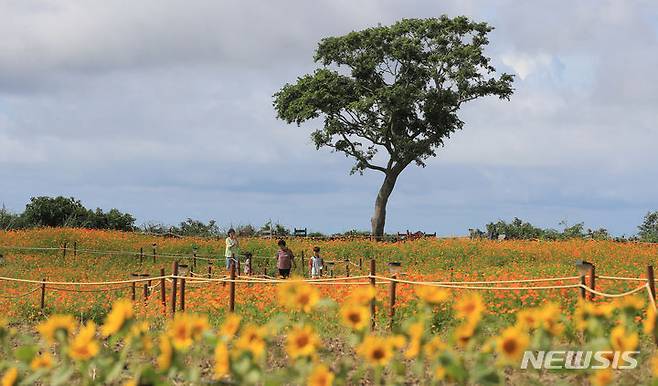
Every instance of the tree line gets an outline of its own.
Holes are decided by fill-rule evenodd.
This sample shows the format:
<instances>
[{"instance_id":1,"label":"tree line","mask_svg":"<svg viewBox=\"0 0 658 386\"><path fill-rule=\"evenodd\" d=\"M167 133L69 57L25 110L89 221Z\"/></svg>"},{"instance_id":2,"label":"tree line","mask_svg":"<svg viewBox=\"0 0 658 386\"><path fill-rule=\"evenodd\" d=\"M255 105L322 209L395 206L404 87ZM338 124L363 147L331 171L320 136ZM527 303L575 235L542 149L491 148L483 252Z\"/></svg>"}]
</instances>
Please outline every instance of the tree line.
<instances>
[{"instance_id":1,"label":"tree line","mask_svg":"<svg viewBox=\"0 0 658 386\"><path fill-rule=\"evenodd\" d=\"M645 216L642 223L638 227L638 234L630 236L613 237L606 228L602 228L594 229L586 228L583 222L569 225L564 221L559 224L563 226L563 230L559 230L551 228L542 228L533 225L516 217L510 222L502 220L495 222L488 223L484 231L479 229L469 229L470 238L508 239L523 240L530 240L534 239L545 240L563 240L579 238L583 239L604 240L629 241L658 242L658 211L653 212L648 212Z\"/></svg>"},{"instance_id":2,"label":"tree line","mask_svg":"<svg viewBox=\"0 0 658 386\"><path fill-rule=\"evenodd\" d=\"M80 201L72 197L54 197L41 196L32 197L22 213L12 213L3 206L0 210L0 230L13 230L40 227L67 227L127 231L140 231L146 233L177 236L219 237L224 235L228 229L220 227L214 219L206 222L188 218L176 225L169 225L150 222L139 226L135 225L136 219L133 215L114 208L106 212L99 208L94 210L86 208ZM501 220L487 224L485 230L469 229L469 233L472 238L562 240L575 238L605 240L658 242L658 211L647 213L638 228L638 233L632 236L612 237L606 228L588 229L583 222L569 225L562 221L563 229L542 228L517 218L509 222ZM237 234L242 237L260 236L265 232L278 236L287 236L291 234L291 229L277 222L268 221L260 227L249 224L232 224L228 227L235 229ZM330 236L368 236L369 232L353 230L341 233L337 233ZM309 232L308 237L323 237L328 235L318 232Z\"/></svg>"}]
</instances>

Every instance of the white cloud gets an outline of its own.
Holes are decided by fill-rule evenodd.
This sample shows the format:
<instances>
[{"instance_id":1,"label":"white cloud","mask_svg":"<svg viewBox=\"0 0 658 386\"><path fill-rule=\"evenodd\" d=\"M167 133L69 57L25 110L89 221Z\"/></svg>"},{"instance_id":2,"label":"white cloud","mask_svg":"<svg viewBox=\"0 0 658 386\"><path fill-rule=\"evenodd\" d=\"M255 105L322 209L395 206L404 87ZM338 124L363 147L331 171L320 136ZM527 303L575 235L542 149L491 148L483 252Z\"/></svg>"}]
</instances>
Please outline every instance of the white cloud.
<instances>
[{"instance_id":1,"label":"white cloud","mask_svg":"<svg viewBox=\"0 0 658 386\"><path fill-rule=\"evenodd\" d=\"M535 55L523 53L509 53L501 55L501 61L506 65L512 68L517 75L523 80L527 78L531 74L541 71L545 71L549 69L552 59L550 55L544 54L537 54Z\"/></svg>"}]
</instances>

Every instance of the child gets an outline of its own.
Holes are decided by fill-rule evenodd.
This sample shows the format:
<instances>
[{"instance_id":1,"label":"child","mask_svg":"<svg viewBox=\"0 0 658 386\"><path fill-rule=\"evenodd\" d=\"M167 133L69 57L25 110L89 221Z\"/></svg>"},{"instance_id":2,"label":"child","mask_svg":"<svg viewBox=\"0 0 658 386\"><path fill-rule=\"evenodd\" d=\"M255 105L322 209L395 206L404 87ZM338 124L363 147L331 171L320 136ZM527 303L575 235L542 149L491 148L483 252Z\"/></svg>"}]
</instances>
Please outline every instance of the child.
<instances>
[{"instance_id":1,"label":"child","mask_svg":"<svg viewBox=\"0 0 658 386\"><path fill-rule=\"evenodd\" d=\"M252 275L251 265L252 253L250 252L245 252L245 262L244 271L245 275Z\"/></svg>"},{"instance_id":2,"label":"child","mask_svg":"<svg viewBox=\"0 0 658 386\"><path fill-rule=\"evenodd\" d=\"M226 269L229 270L231 262L236 263L235 257L238 256L238 252L239 245L235 230L232 227L228 232L228 236L225 241L226 245L225 251L226 265Z\"/></svg>"},{"instance_id":3,"label":"child","mask_svg":"<svg viewBox=\"0 0 658 386\"><path fill-rule=\"evenodd\" d=\"M277 260L277 266L279 274L282 278L289 278L291 269L294 265L294 255L292 251L287 247L285 241L282 239L277 242L279 249L275 256Z\"/></svg>"},{"instance_id":4,"label":"child","mask_svg":"<svg viewBox=\"0 0 658 386\"><path fill-rule=\"evenodd\" d=\"M320 255L320 248L316 246L312 249L314 253L309 262L310 270L311 274L311 278L316 278L320 277L323 267L323 260Z\"/></svg>"}]
</instances>

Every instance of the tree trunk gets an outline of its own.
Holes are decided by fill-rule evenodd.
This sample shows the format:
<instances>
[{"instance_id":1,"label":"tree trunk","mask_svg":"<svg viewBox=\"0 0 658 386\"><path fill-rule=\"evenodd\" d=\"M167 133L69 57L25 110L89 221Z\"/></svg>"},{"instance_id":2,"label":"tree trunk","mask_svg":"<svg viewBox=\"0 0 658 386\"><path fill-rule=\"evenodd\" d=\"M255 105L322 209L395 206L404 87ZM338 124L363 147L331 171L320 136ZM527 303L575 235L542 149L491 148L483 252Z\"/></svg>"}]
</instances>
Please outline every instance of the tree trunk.
<instances>
[{"instance_id":1,"label":"tree trunk","mask_svg":"<svg viewBox=\"0 0 658 386\"><path fill-rule=\"evenodd\" d=\"M371 219L371 228L372 234L375 239L380 240L384 234L384 230L386 213L386 207L389 197L392 192L400 172L393 171L389 171L386 176L381 186L376 199L373 217Z\"/></svg>"}]
</instances>

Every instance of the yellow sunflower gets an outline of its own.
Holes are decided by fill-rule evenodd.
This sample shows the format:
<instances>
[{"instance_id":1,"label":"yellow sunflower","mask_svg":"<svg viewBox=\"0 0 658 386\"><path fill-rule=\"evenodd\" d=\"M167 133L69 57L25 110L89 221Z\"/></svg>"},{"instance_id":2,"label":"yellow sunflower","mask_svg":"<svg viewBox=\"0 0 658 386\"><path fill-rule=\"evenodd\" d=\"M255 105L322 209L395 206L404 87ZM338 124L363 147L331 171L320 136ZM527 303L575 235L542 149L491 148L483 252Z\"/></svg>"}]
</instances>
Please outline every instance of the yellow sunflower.
<instances>
[{"instance_id":1,"label":"yellow sunflower","mask_svg":"<svg viewBox=\"0 0 658 386\"><path fill-rule=\"evenodd\" d=\"M357 354L364 358L369 365L380 366L384 366L389 363L393 356L393 349L395 346L395 342L389 338L370 335L368 335L356 349Z\"/></svg>"},{"instance_id":2,"label":"yellow sunflower","mask_svg":"<svg viewBox=\"0 0 658 386\"><path fill-rule=\"evenodd\" d=\"M467 319L473 322L479 321L482 315L485 310L485 306L484 301L481 295L477 293L473 292L471 293L467 293L456 302L453 307L456 312L455 316L460 319Z\"/></svg>"},{"instance_id":3,"label":"yellow sunflower","mask_svg":"<svg viewBox=\"0 0 658 386\"><path fill-rule=\"evenodd\" d=\"M627 351L633 351L637 348L639 341L639 337L637 333L633 332L627 331L625 327L620 324L612 329L610 339L613 350L622 352Z\"/></svg>"},{"instance_id":4,"label":"yellow sunflower","mask_svg":"<svg viewBox=\"0 0 658 386\"><path fill-rule=\"evenodd\" d=\"M259 327L255 325L246 325L243 329L240 335L235 342L235 347L237 350L244 351L251 353L255 359L259 359L264 353L266 345L265 339L266 331L266 327Z\"/></svg>"},{"instance_id":5,"label":"yellow sunflower","mask_svg":"<svg viewBox=\"0 0 658 386\"><path fill-rule=\"evenodd\" d=\"M612 383L614 377L614 373L610 368L598 370L593 374L589 378L592 386L604 386L608 385Z\"/></svg>"},{"instance_id":6,"label":"yellow sunflower","mask_svg":"<svg viewBox=\"0 0 658 386\"><path fill-rule=\"evenodd\" d=\"M12 367L7 370L4 374L0 380L0 382L1 386L13 386L17 384L18 376L18 370L16 367Z\"/></svg>"},{"instance_id":7,"label":"yellow sunflower","mask_svg":"<svg viewBox=\"0 0 658 386\"><path fill-rule=\"evenodd\" d=\"M352 329L357 331L365 329L369 324L371 315L370 314L370 310L365 306L358 304L346 303L341 306L340 314L341 313L343 324Z\"/></svg>"},{"instance_id":8,"label":"yellow sunflower","mask_svg":"<svg viewBox=\"0 0 658 386\"><path fill-rule=\"evenodd\" d=\"M160 352L157 358L157 364L159 369L163 371L167 370L171 367L173 359L173 354L174 354L172 345L168 336L162 333L159 340L159 348Z\"/></svg>"},{"instance_id":9,"label":"yellow sunflower","mask_svg":"<svg viewBox=\"0 0 658 386\"><path fill-rule=\"evenodd\" d=\"M424 353L428 358L433 359L437 357L440 352L446 350L448 346L439 336L435 336L431 339L430 339L424 347Z\"/></svg>"},{"instance_id":10,"label":"yellow sunflower","mask_svg":"<svg viewBox=\"0 0 658 386\"><path fill-rule=\"evenodd\" d=\"M440 381L446 378L446 371L444 367L440 365L438 365L435 369L433 373L434 377L435 380Z\"/></svg>"},{"instance_id":11,"label":"yellow sunflower","mask_svg":"<svg viewBox=\"0 0 658 386\"><path fill-rule=\"evenodd\" d=\"M307 386L332 386L335 376L329 369L326 365L322 364L317 364L313 369L308 379Z\"/></svg>"},{"instance_id":12,"label":"yellow sunflower","mask_svg":"<svg viewBox=\"0 0 658 386\"><path fill-rule=\"evenodd\" d=\"M460 325L455 328L454 334L455 340L459 346L463 347L467 345L473 335L474 335L477 324L472 322L468 322Z\"/></svg>"},{"instance_id":13,"label":"yellow sunflower","mask_svg":"<svg viewBox=\"0 0 658 386\"><path fill-rule=\"evenodd\" d=\"M638 310L642 310L644 307L644 300L637 296L626 296L617 299L615 303L616 306L621 309L625 309L631 311Z\"/></svg>"},{"instance_id":14,"label":"yellow sunflower","mask_svg":"<svg viewBox=\"0 0 658 386\"><path fill-rule=\"evenodd\" d=\"M219 330L219 335L229 340L233 338L237 332L240 326L241 317L231 312L226 318Z\"/></svg>"},{"instance_id":15,"label":"yellow sunflower","mask_svg":"<svg viewBox=\"0 0 658 386\"><path fill-rule=\"evenodd\" d=\"M321 343L320 339L310 326L296 327L288 334L286 342L286 349L289 356L293 359L304 357L312 356L320 345Z\"/></svg>"},{"instance_id":16,"label":"yellow sunflower","mask_svg":"<svg viewBox=\"0 0 658 386\"><path fill-rule=\"evenodd\" d=\"M448 301L450 297L450 293L447 289L431 286L416 286L415 291L416 295L423 301L428 304L432 304L433 305L442 303Z\"/></svg>"},{"instance_id":17,"label":"yellow sunflower","mask_svg":"<svg viewBox=\"0 0 658 386\"><path fill-rule=\"evenodd\" d=\"M410 359L417 357L421 351L422 339L423 334L425 325L421 320L410 325L408 329L409 340L409 344L404 354L405 358Z\"/></svg>"},{"instance_id":18,"label":"yellow sunflower","mask_svg":"<svg viewBox=\"0 0 658 386\"><path fill-rule=\"evenodd\" d=\"M125 324L133 318L134 314L132 301L126 299L122 299L114 302L112 309L106 318L105 322L101 328L102 335L106 337L119 332Z\"/></svg>"},{"instance_id":19,"label":"yellow sunflower","mask_svg":"<svg viewBox=\"0 0 658 386\"><path fill-rule=\"evenodd\" d=\"M194 341L199 339L204 331L208 329L208 324L207 317L203 316L187 314L183 313L184 314L176 314L174 320L169 323L167 330L167 334L171 339L174 348L180 351L185 351L189 349Z\"/></svg>"},{"instance_id":20,"label":"yellow sunflower","mask_svg":"<svg viewBox=\"0 0 658 386\"><path fill-rule=\"evenodd\" d=\"M497 340L496 349L505 362L511 362L518 361L521 357L529 344L529 337L526 332L516 327L509 327L503 331Z\"/></svg>"},{"instance_id":21,"label":"yellow sunflower","mask_svg":"<svg viewBox=\"0 0 658 386\"><path fill-rule=\"evenodd\" d=\"M75 331L77 324L72 315L53 315L45 321L41 323L37 326L37 330L48 343L54 343L59 333L62 332L65 337L70 336Z\"/></svg>"},{"instance_id":22,"label":"yellow sunflower","mask_svg":"<svg viewBox=\"0 0 658 386\"><path fill-rule=\"evenodd\" d=\"M214 370L214 375L215 379L220 379L229 374L230 372L230 361L228 348L226 343L221 342L216 345L214 356L215 361Z\"/></svg>"},{"instance_id":23,"label":"yellow sunflower","mask_svg":"<svg viewBox=\"0 0 658 386\"><path fill-rule=\"evenodd\" d=\"M367 305L374 299L376 295L376 291L374 287L370 285L360 286L353 290L348 296L347 301L357 304L363 305Z\"/></svg>"},{"instance_id":24,"label":"yellow sunflower","mask_svg":"<svg viewBox=\"0 0 658 386\"><path fill-rule=\"evenodd\" d=\"M541 323L541 317L540 312L536 309L533 308L521 310L517 313L516 318L517 322L516 323L518 327L527 330L532 330L540 327Z\"/></svg>"},{"instance_id":25,"label":"yellow sunflower","mask_svg":"<svg viewBox=\"0 0 658 386\"><path fill-rule=\"evenodd\" d=\"M81 327L79 332L71 341L69 349L69 357L75 360L83 361L88 360L96 356L100 349L99 343L94 339L96 331L96 325L91 320L83 327Z\"/></svg>"},{"instance_id":26,"label":"yellow sunflower","mask_svg":"<svg viewBox=\"0 0 658 386\"><path fill-rule=\"evenodd\" d=\"M311 285L300 280L293 280L288 282L283 283L278 286L278 298L281 305L290 309L303 311L307 313L311 312L314 307L320 299L320 297L318 289Z\"/></svg>"},{"instance_id":27,"label":"yellow sunflower","mask_svg":"<svg viewBox=\"0 0 658 386\"><path fill-rule=\"evenodd\" d=\"M30 368L35 371L41 369L48 369L52 368L53 364L53 359L50 353L46 352L41 355L37 356L33 358L30 364Z\"/></svg>"},{"instance_id":28,"label":"yellow sunflower","mask_svg":"<svg viewBox=\"0 0 658 386\"><path fill-rule=\"evenodd\" d=\"M543 329L551 335L556 336L561 335L565 328L563 324L561 323L559 318L562 313L560 308L556 303L549 302L540 309L538 311L538 316L540 320L540 325L542 329Z\"/></svg>"}]
</instances>

